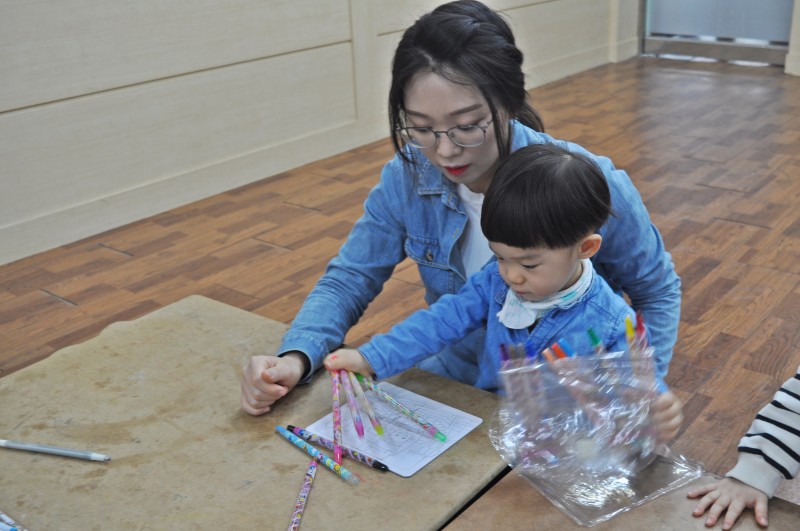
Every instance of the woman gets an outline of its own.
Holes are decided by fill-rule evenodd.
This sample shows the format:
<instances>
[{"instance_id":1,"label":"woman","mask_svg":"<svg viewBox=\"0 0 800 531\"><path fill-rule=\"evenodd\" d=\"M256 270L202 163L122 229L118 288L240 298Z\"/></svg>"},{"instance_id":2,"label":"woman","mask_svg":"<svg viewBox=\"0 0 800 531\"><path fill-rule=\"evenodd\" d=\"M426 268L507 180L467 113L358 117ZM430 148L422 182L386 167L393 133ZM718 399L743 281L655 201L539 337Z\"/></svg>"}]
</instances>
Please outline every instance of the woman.
<instances>
[{"instance_id":1,"label":"woman","mask_svg":"<svg viewBox=\"0 0 800 531\"><path fill-rule=\"evenodd\" d=\"M479 225L482 197L499 163L511 152L525 145L552 143L589 156L602 170L611 189L613 217L600 229L604 244L592 261L596 270L615 290L625 292L648 324L657 359L657 377L665 377L676 338L680 312L680 280L638 193L625 172L615 169L609 159L592 155L579 146L554 139L543 133L541 121L528 102L520 53L508 24L496 13L478 1L457 1L442 5L422 17L406 30L395 52L389 100L391 134L397 155L383 167L380 183L368 194L364 214L301 308L275 356L254 356L244 369L241 382L243 410L253 415L263 414L300 381L307 381L328 353L340 347L347 331L358 321L369 303L377 296L396 265L409 256L417 262L429 305L446 293L454 293L492 257ZM421 368L474 385L477 377L476 355L481 351L485 331L479 330L457 345L419 363ZM670 391L661 397L665 409L681 408Z\"/></svg>"}]
</instances>

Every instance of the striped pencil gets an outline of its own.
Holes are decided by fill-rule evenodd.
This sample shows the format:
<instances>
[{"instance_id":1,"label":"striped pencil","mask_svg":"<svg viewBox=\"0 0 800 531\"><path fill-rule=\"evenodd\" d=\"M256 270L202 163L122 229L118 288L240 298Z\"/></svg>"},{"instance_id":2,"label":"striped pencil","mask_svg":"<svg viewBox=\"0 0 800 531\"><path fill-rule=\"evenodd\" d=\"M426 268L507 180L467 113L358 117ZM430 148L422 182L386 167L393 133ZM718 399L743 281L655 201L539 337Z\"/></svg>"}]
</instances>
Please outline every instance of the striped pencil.
<instances>
[{"instance_id":1,"label":"striped pencil","mask_svg":"<svg viewBox=\"0 0 800 531\"><path fill-rule=\"evenodd\" d=\"M343 458L341 446L342 444L342 427L340 405L339 387L340 381L338 372L330 370L332 382L332 399L333 423L334 457L334 461L341 466Z\"/></svg>"},{"instance_id":2,"label":"striped pencil","mask_svg":"<svg viewBox=\"0 0 800 531\"><path fill-rule=\"evenodd\" d=\"M367 414L375 432L379 435L383 435L384 430L366 396L360 383L353 372L348 372L348 376L351 382L351 384L356 393L357 399L362 408Z\"/></svg>"},{"instance_id":3,"label":"striped pencil","mask_svg":"<svg viewBox=\"0 0 800 531\"><path fill-rule=\"evenodd\" d=\"M426 431L440 441L445 442L447 437L442 433L433 425L425 421L415 413L395 400L394 398L376 386L372 380L364 378L361 374L356 374L357 379L368 386L372 390L378 394L381 398L397 410L416 422Z\"/></svg>"}]
</instances>

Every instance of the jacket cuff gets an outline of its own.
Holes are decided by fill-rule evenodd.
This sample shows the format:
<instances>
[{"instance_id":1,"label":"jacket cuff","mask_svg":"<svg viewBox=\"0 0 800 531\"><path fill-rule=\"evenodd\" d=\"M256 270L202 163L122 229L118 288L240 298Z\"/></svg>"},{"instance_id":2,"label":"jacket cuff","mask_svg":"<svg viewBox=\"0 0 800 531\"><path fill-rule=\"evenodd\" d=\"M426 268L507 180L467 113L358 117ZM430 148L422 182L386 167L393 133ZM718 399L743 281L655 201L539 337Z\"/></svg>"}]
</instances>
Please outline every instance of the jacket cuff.
<instances>
[{"instance_id":1,"label":"jacket cuff","mask_svg":"<svg viewBox=\"0 0 800 531\"><path fill-rule=\"evenodd\" d=\"M306 356L308 362L308 369L303 375L301 379L298 383L303 384L309 383L313 375L322 365L322 361L328 353L327 347L322 343L306 337L293 337L286 335L279 349L278 357L281 357L292 352L298 352Z\"/></svg>"},{"instance_id":2,"label":"jacket cuff","mask_svg":"<svg viewBox=\"0 0 800 531\"><path fill-rule=\"evenodd\" d=\"M771 499L783 477L780 473L767 463L760 456L744 453L740 453L736 466L726 474L726 477L731 477L743 482L763 492Z\"/></svg>"},{"instance_id":3,"label":"jacket cuff","mask_svg":"<svg viewBox=\"0 0 800 531\"><path fill-rule=\"evenodd\" d=\"M372 367L376 380L381 380L391 375L388 368L379 352L371 343L367 343L358 347L357 350L366 360Z\"/></svg>"}]
</instances>

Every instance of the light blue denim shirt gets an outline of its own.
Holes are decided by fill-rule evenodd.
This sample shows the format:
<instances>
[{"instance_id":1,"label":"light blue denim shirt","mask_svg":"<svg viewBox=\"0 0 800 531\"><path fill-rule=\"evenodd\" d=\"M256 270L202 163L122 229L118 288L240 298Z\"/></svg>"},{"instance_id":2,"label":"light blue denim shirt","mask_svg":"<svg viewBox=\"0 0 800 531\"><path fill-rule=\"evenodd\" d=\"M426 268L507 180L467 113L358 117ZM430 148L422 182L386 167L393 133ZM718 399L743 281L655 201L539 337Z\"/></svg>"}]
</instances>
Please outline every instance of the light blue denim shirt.
<instances>
[{"instance_id":1,"label":"light blue denim shirt","mask_svg":"<svg viewBox=\"0 0 800 531\"><path fill-rule=\"evenodd\" d=\"M278 352L299 351L308 355L312 373L319 368L325 355L341 346L348 330L359 320L369 303L378 295L397 264L409 257L416 262L426 291L425 300L430 305L444 295L456 293L466 281L457 242L467 222L455 185L430 163L419 150L411 149L419 164L409 167L397 155L384 166L379 183L371 191L364 205L364 214L355 224L345 243L308 296L284 337ZM657 375L662 379L666 374L677 335L681 302L680 281L658 231L653 224L638 192L624 171L616 169L608 158L592 155L578 145L557 140L512 121L512 151L529 144L552 143L589 155L605 173L611 192L613 215L599 231L603 238L601 249L592 260L597 273L605 279L614 291L626 293L635 309L641 311L650 332L657 359ZM474 385L478 376L478 358L483 351L484 330L478 329L461 342L419 363L422 368Z\"/></svg>"},{"instance_id":2,"label":"light blue denim shirt","mask_svg":"<svg viewBox=\"0 0 800 531\"><path fill-rule=\"evenodd\" d=\"M445 346L456 343L475 329L486 328L485 344L477 359L478 374L474 386L491 391L498 391L499 350L501 345L526 343L533 352L540 352L560 339L566 340L579 355L590 355L594 352L587 330L592 327L608 353L627 349L625 317L635 318L635 314L622 297L613 292L602 278L594 273L590 287L577 302L565 309L551 309L542 316L530 332L526 329L510 329L499 322L497 315L504 303L508 289L499 272L497 262L493 260L482 270L470 277L465 286L455 295L445 295L427 309L417 311L391 329L389 333L376 336L358 349L371 365L379 380L406 370L422 360L441 351ZM666 390L665 384L660 380L657 387L662 391Z\"/></svg>"}]
</instances>

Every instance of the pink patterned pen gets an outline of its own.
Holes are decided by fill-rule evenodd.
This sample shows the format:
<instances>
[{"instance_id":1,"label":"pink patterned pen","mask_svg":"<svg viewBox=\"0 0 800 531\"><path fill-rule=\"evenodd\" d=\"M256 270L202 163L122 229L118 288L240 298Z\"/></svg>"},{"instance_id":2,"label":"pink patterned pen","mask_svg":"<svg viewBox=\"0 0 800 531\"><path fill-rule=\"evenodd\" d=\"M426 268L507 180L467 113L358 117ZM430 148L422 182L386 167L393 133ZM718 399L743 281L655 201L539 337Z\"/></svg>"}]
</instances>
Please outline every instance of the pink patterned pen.
<instances>
[{"instance_id":1,"label":"pink patterned pen","mask_svg":"<svg viewBox=\"0 0 800 531\"><path fill-rule=\"evenodd\" d=\"M442 442L446 442L446 436L442 433L434 426L424 420L414 412L405 406L401 404L387 393L381 389L373 382L371 378L368 379L357 373L356 376L358 380L366 385L380 397L397 410L416 422L426 431L438 440Z\"/></svg>"},{"instance_id":2,"label":"pink patterned pen","mask_svg":"<svg viewBox=\"0 0 800 531\"><path fill-rule=\"evenodd\" d=\"M362 419L358 409L358 405L352 384L350 380L348 371L342 368L339 372L340 379L344 387L348 402L349 407L355 428L359 438L363 438L365 433Z\"/></svg>"},{"instance_id":3,"label":"pink patterned pen","mask_svg":"<svg viewBox=\"0 0 800 531\"><path fill-rule=\"evenodd\" d=\"M301 520L316 473L317 467L317 458L313 458L310 462L305 475L304 482L299 493L288 529L287 531L295 531L299 529Z\"/></svg>"},{"instance_id":4,"label":"pink patterned pen","mask_svg":"<svg viewBox=\"0 0 800 531\"><path fill-rule=\"evenodd\" d=\"M333 420L333 427L334 431L333 435L334 445L334 459L335 463L341 465L343 460L342 441L342 428L339 391L340 379L337 371L330 371L332 382L332 398Z\"/></svg>"}]
</instances>

